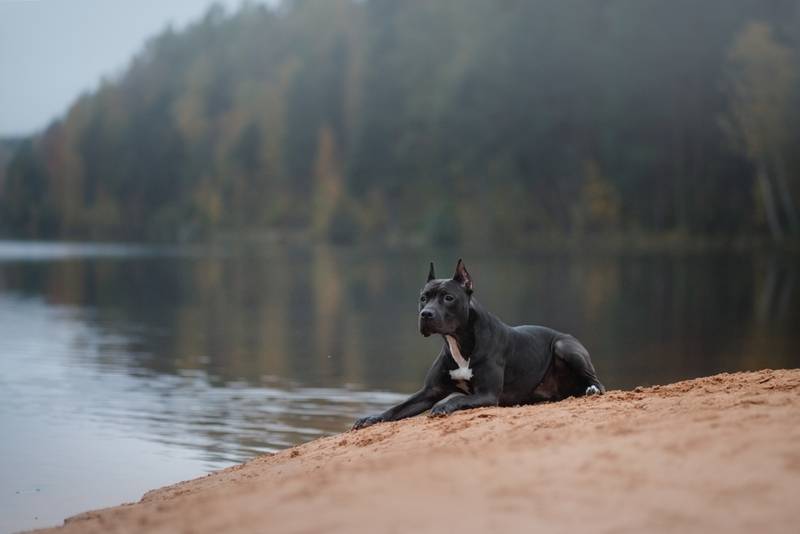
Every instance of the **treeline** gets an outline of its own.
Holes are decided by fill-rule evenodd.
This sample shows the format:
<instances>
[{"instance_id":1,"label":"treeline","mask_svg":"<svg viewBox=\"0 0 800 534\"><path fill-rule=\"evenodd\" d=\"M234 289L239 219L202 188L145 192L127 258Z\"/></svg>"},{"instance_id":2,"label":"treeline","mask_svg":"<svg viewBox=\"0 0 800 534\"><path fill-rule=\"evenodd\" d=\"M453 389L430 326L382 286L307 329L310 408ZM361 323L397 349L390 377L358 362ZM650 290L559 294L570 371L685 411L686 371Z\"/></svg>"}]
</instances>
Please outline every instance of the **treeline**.
<instances>
[{"instance_id":1,"label":"treeline","mask_svg":"<svg viewBox=\"0 0 800 534\"><path fill-rule=\"evenodd\" d=\"M231 14L213 6L202 19L179 33L169 29L151 40L123 74L77 100L60 120L18 146L0 182L0 227L10 236L121 239L197 239L214 232L271 231L308 233L337 241L425 238L440 242L517 243L532 237L613 233L727 236L770 234L777 239L797 238L800 178L800 3L796 1L729 0L714 2L646 0L576 1L484 0L295 0L273 7L250 4Z\"/></svg>"}]
</instances>

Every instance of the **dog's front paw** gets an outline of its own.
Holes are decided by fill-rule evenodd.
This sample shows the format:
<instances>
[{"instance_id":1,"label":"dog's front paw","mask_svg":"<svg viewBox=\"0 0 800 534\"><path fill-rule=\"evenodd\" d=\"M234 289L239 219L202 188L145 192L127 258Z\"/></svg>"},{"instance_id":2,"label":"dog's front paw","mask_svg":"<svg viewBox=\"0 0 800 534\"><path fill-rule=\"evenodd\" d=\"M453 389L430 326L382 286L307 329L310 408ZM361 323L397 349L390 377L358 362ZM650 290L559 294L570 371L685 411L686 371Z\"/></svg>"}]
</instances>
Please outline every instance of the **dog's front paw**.
<instances>
[{"instance_id":1,"label":"dog's front paw","mask_svg":"<svg viewBox=\"0 0 800 534\"><path fill-rule=\"evenodd\" d=\"M446 403L444 404L440 404L433 407L430 411L429 417L441 417L446 416L453 411L448 407Z\"/></svg>"},{"instance_id":2,"label":"dog's front paw","mask_svg":"<svg viewBox=\"0 0 800 534\"><path fill-rule=\"evenodd\" d=\"M383 421L382 415L371 415L359 419L355 421L352 427L352 430L356 430L370 426Z\"/></svg>"}]
</instances>

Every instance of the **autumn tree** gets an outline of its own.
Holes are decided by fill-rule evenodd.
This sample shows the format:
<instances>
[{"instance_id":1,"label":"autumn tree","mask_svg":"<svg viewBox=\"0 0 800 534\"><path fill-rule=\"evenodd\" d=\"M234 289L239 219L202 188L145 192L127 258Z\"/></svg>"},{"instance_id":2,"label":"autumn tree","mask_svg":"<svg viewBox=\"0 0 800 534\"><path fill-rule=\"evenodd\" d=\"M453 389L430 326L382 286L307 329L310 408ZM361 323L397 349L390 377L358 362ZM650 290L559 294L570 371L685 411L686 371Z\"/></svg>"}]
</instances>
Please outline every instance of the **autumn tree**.
<instances>
[{"instance_id":1,"label":"autumn tree","mask_svg":"<svg viewBox=\"0 0 800 534\"><path fill-rule=\"evenodd\" d=\"M730 111L724 122L730 137L752 163L758 188L758 197L762 203L771 234L775 240L783 239L787 233L797 234L800 229L794 199L787 177L787 159L791 152L797 149L797 139L793 137L793 127L798 116L796 107L798 83L797 61L792 50L777 42L769 25L764 22L752 22L747 25L736 38L729 55Z\"/></svg>"}]
</instances>

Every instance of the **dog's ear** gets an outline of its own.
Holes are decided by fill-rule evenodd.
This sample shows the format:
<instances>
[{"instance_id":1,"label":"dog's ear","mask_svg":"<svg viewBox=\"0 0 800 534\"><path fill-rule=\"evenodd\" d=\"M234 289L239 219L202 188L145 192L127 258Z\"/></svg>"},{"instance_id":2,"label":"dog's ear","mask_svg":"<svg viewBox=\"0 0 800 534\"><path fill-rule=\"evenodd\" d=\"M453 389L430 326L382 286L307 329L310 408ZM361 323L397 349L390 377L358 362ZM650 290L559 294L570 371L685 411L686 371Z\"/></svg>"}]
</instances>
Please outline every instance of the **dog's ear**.
<instances>
[{"instance_id":1,"label":"dog's ear","mask_svg":"<svg viewBox=\"0 0 800 534\"><path fill-rule=\"evenodd\" d=\"M431 260L430 264L429 271L427 279L427 282L431 282L430 281L435 279L434 264Z\"/></svg>"},{"instance_id":2,"label":"dog's ear","mask_svg":"<svg viewBox=\"0 0 800 534\"><path fill-rule=\"evenodd\" d=\"M455 273L452 279L457 282L469 293L473 292L473 284L472 279L463 263L462 259L459 259L457 264Z\"/></svg>"}]
</instances>

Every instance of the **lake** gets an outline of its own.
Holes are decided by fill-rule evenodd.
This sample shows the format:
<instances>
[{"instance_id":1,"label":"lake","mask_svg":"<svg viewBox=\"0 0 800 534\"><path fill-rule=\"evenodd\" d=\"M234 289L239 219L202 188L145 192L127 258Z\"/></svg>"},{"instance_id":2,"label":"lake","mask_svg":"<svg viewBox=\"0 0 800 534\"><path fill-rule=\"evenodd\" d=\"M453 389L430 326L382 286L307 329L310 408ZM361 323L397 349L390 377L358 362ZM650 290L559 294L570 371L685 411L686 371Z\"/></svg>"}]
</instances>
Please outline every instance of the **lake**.
<instances>
[{"instance_id":1,"label":"lake","mask_svg":"<svg viewBox=\"0 0 800 534\"><path fill-rule=\"evenodd\" d=\"M347 429L356 416L382 410L417 389L442 340L418 335L415 309L429 260L436 260L439 276L450 274L460 251L281 246L177 247L11 242L0 244L0 531L58 525L64 517L85 510L136 500L147 490L197 476L269 452ZM577 336L590 350L601 380L611 389L669 382L718 372L800 366L800 289L797 259L767 254L482 254L464 254L480 301L508 323L544 324Z\"/></svg>"}]
</instances>

